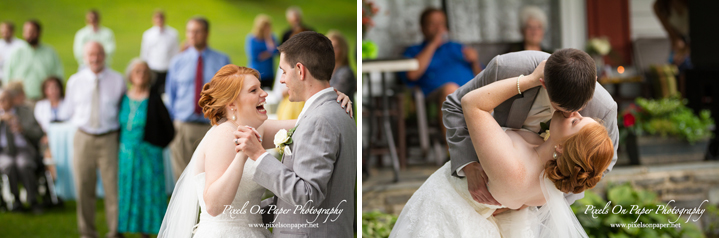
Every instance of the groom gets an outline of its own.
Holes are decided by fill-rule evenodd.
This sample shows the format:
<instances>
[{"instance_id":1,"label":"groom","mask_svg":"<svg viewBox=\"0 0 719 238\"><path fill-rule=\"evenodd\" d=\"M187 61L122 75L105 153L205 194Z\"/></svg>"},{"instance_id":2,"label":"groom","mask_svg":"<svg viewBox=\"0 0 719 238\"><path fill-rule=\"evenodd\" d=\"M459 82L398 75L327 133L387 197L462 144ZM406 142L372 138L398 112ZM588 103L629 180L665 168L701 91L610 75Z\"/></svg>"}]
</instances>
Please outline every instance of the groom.
<instances>
[{"instance_id":1,"label":"groom","mask_svg":"<svg viewBox=\"0 0 719 238\"><path fill-rule=\"evenodd\" d=\"M538 51L524 51L500 55L491 60L485 69L473 79L448 96L442 108L444 124L447 128L447 137L451 161L452 174L457 177L466 177L470 194L478 203L499 205L486 188L487 180L471 141L461 106L461 98L471 91L499 80L530 74L545 60L544 79L540 79L542 86L529 89L521 89L523 92L507 100L494 109L493 114L500 126L518 129L524 128L541 134L540 123L546 123L551 117L554 111L558 110L566 117L578 111L581 115L600 119L606 129L614 145L614 156L605 174L612 169L617 159L618 137L617 120L617 105L611 96L596 80L596 70L594 62L590 56L584 52L576 49L562 49L550 54ZM584 196L580 194L564 194L570 204Z\"/></svg>"},{"instance_id":2,"label":"groom","mask_svg":"<svg viewBox=\"0 0 719 238\"><path fill-rule=\"evenodd\" d=\"M280 67L283 71L281 82L286 84L289 89L289 100L293 102L305 101L294 131L280 161L265 151L251 129L240 127L236 133L239 143L236 150L242 151L258 164L252 180L273 192L276 196L269 200L275 205L268 212L275 215L273 237L353 237L354 201L354 193L356 177L356 124L336 101L337 95L329 83L334 67L334 52L331 41L323 35L315 32L303 32L295 35L278 47L280 54Z\"/></svg>"}]
</instances>

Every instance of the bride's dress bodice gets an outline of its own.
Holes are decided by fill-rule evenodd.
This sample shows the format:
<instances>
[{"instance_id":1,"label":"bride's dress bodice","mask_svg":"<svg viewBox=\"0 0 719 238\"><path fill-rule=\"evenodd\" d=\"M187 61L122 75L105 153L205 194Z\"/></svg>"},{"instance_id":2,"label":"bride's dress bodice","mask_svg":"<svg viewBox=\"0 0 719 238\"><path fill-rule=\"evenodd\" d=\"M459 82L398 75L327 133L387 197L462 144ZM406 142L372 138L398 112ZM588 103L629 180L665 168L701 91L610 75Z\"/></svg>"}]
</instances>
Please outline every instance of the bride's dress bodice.
<instances>
[{"instance_id":1,"label":"bride's dress bodice","mask_svg":"<svg viewBox=\"0 0 719 238\"><path fill-rule=\"evenodd\" d=\"M262 225L262 216L257 213L253 214L251 211L254 206L256 210L260 205L261 199L264 193L265 189L252 180L255 165L255 161L247 158L239 186L231 205L231 210L227 210L225 206L225 212L214 217L207 213L206 205L203 195L206 180L205 175L205 171L194 176L194 181L196 184L198 200L201 210L201 212L197 230L194 237L269 237L270 233L267 229L260 227L251 227L254 225Z\"/></svg>"}]
</instances>

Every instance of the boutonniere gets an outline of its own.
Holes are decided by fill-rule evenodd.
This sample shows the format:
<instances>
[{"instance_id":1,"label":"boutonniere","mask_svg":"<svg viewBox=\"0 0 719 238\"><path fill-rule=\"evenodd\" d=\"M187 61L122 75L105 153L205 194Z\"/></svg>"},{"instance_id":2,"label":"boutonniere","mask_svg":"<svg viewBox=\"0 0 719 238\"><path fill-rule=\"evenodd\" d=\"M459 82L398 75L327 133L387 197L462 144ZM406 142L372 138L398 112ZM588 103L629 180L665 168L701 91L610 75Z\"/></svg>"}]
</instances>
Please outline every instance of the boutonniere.
<instances>
[{"instance_id":1,"label":"boutonniere","mask_svg":"<svg viewBox=\"0 0 719 238\"><path fill-rule=\"evenodd\" d=\"M550 132L549 127L551 120L551 118L549 121L540 123L540 127L539 136L542 137L544 141L547 141L550 136Z\"/></svg>"},{"instance_id":2,"label":"boutonniere","mask_svg":"<svg viewBox=\"0 0 719 238\"><path fill-rule=\"evenodd\" d=\"M293 143L292 136L296 128L296 126L288 131L284 129L279 130L276 134L274 138L274 143L281 157L285 154L289 155L293 155L289 147L287 146Z\"/></svg>"}]
</instances>

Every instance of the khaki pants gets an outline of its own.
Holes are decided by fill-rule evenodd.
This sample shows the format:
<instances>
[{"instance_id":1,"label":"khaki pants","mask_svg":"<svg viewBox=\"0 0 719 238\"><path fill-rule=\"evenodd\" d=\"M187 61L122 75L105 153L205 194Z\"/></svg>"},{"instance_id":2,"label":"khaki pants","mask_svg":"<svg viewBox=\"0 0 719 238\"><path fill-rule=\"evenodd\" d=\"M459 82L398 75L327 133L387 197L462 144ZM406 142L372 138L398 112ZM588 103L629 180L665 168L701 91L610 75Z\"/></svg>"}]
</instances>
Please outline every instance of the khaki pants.
<instances>
[{"instance_id":1,"label":"khaki pants","mask_svg":"<svg viewBox=\"0 0 719 238\"><path fill-rule=\"evenodd\" d=\"M81 237L98 237L95 225L95 214L96 188L97 178L96 169L99 168L105 194L105 212L109 230L107 237L117 237L118 219L118 203L117 192L119 132L113 132L101 135L92 135L79 130L75 133L73 146L74 152L74 170L75 184L77 199L77 206L78 226Z\"/></svg>"},{"instance_id":2,"label":"khaki pants","mask_svg":"<svg viewBox=\"0 0 719 238\"><path fill-rule=\"evenodd\" d=\"M170 145L172 166L175 182L178 179L188 164L195 150L204 136L211 126L210 124L191 123L175 121L174 124L176 132L175 138L173 140Z\"/></svg>"}]
</instances>

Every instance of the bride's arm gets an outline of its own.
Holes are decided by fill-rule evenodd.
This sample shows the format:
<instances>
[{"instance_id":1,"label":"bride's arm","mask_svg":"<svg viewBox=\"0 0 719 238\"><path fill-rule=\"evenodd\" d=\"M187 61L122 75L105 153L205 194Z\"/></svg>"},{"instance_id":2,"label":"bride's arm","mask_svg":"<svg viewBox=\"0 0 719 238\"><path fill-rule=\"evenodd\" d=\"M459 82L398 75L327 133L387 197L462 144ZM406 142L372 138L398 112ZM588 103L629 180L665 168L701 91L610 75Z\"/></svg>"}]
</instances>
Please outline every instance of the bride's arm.
<instances>
[{"instance_id":1,"label":"bride's arm","mask_svg":"<svg viewBox=\"0 0 719 238\"><path fill-rule=\"evenodd\" d=\"M247 157L244 153L235 153L233 139L234 141L233 131L223 128L217 127L213 134L211 138L217 140L213 143L207 143L208 147L205 150L205 169L206 175L205 188L203 192L203 197L206 204L206 208L208 213L213 216L217 216L223 212L226 205L230 205L234 199L236 193L240 182Z\"/></svg>"},{"instance_id":2,"label":"bride's arm","mask_svg":"<svg viewBox=\"0 0 719 238\"><path fill-rule=\"evenodd\" d=\"M267 149L275 147L273 140L275 135L280 129L284 129L288 131L294 127L296 123L296 119L292 120L266 120L258 129L262 134L262 144L263 148ZM353 112L351 103L351 99L343 93L336 90L333 90L338 94L337 98L338 102L352 118Z\"/></svg>"},{"instance_id":3,"label":"bride's arm","mask_svg":"<svg viewBox=\"0 0 719 238\"><path fill-rule=\"evenodd\" d=\"M292 120L266 120L257 130L262 132L262 144L263 148L267 149L275 147L274 142L274 136L279 130L284 129L288 131L294 127L297 121L296 119Z\"/></svg>"},{"instance_id":4,"label":"bride's arm","mask_svg":"<svg viewBox=\"0 0 719 238\"><path fill-rule=\"evenodd\" d=\"M488 183L491 187L492 194L497 201L510 208L516 209L524 205L516 197L510 195L516 193L516 189L520 188L526 172L523 165L517 160L514 145L510 138L502 129L490 113L498 105L517 94L517 81L520 89L529 89L540 85L539 79L542 75L544 63L542 61L533 74L527 76L511 78L498 81L474 90L463 97L461 103L470 136L475 150L489 180Z\"/></svg>"}]
</instances>

